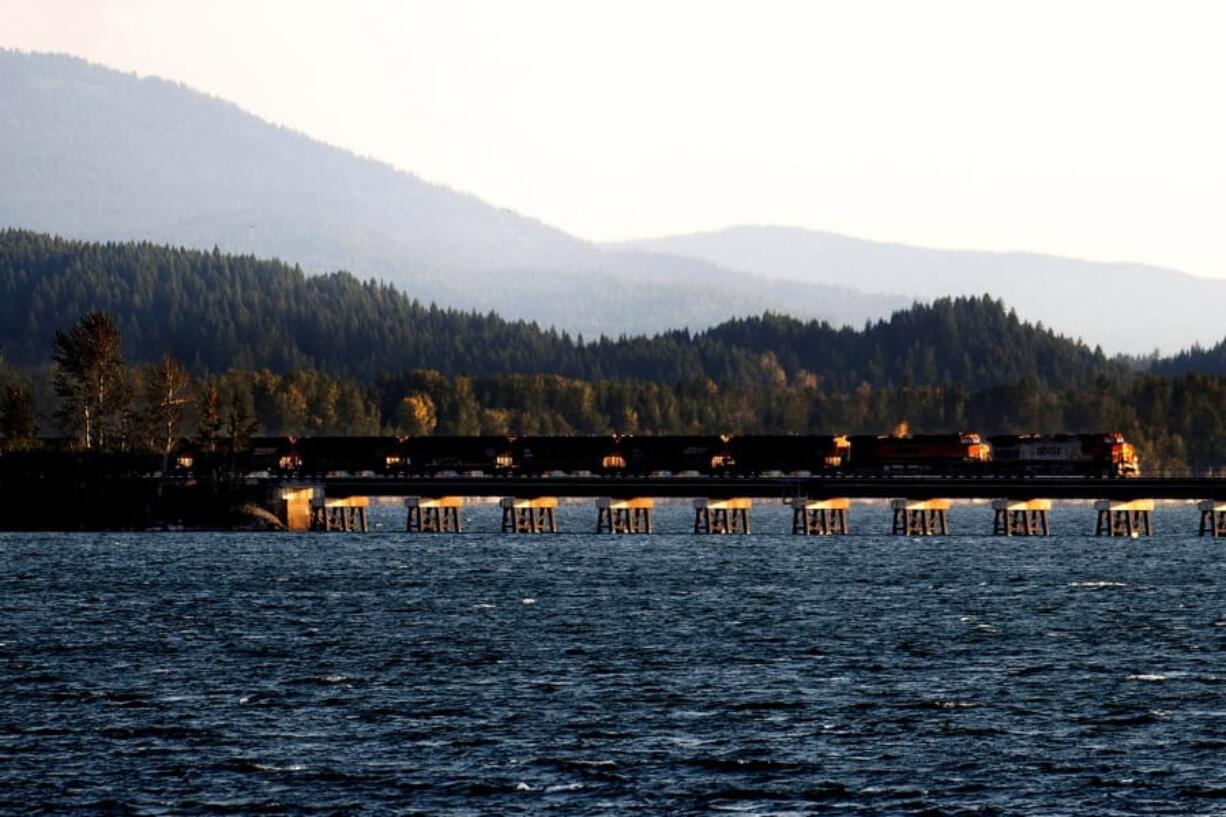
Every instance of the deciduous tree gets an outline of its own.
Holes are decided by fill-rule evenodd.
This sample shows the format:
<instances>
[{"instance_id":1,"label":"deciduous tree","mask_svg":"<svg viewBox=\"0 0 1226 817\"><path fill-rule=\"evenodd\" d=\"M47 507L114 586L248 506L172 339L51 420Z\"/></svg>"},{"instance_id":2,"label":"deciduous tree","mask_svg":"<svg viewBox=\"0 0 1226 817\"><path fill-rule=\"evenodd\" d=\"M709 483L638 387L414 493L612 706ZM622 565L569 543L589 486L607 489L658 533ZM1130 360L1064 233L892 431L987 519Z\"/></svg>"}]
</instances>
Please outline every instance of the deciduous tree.
<instances>
[{"instance_id":1,"label":"deciduous tree","mask_svg":"<svg viewBox=\"0 0 1226 817\"><path fill-rule=\"evenodd\" d=\"M164 460L169 458L182 433L182 426L190 404L191 380L185 368L172 356L166 353L160 362L148 368L144 378L145 392L144 396L146 419L157 449L163 454Z\"/></svg>"},{"instance_id":2,"label":"deciduous tree","mask_svg":"<svg viewBox=\"0 0 1226 817\"><path fill-rule=\"evenodd\" d=\"M62 402L58 415L63 428L81 439L86 449L102 448L111 443L125 411L130 407L131 395L127 387L126 368L122 354L120 330L109 316L101 312L93 312L83 316L67 333L57 329L53 350L53 359L56 365L54 388Z\"/></svg>"}]
</instances>

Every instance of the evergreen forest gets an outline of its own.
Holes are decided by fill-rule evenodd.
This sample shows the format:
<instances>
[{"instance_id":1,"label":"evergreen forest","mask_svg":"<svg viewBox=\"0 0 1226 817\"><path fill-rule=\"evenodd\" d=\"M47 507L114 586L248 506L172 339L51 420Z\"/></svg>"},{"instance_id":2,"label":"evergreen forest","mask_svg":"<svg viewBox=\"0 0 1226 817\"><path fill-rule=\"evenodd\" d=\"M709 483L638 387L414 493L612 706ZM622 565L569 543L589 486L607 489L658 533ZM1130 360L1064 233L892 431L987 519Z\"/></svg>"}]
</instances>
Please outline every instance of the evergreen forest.
<instances>
[{"instance_id":1,"label":"evergreen forest","mask_svg":"<svg viewBox=\"0 0 1226 817\"><path fill-rule=\"evenodd\" d=\"M30 446L39 435L64 435L87 447L169 449L177 435L427 434L604 433L888 433L905 424L913 433L960 430L1000 433L1119 430L1141 446L1146 470L1226 467L1226 371L1197 363L1209 354L1199 350L1171 359L1129 363L1022 320L992 297L944 299L915 306L857 330L770 314L730 321L700 333L680 330L655 336L584 339L501 317L425 306L384 283L359 280L344 272L314 277L281 262L138 243L86 244L25 231L0 231L0 434L7 449Z\"/></svg>"}]
</instances>

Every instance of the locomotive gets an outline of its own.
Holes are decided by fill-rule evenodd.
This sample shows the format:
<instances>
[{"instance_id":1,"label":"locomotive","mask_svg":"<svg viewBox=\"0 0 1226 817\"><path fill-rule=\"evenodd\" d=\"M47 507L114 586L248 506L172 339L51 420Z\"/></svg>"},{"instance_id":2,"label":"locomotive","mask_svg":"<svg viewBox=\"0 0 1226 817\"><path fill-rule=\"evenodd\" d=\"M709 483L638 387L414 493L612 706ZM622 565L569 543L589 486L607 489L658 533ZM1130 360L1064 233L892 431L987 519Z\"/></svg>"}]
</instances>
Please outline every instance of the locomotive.
<instances>
[{"instance_id":1,"label":"locomotive","mask_svg":"<svg viewBox=\"0 0 1226 817\"><path fill-rule=\"evenodd\" d=\"M986 440L975 432L947 434L891 435L700 435L625 436L613 435L563 436L367 437L264 437L252 439L243 452L208 454L185 442L178 457L179 472L198 470L212 463L230 471L251 474L382 476L559 476L582 477L708 476L713 477L924 474L960 476L1061 476L1136 477L1140 472L1137 450L1119 433L994 436Z\"/></svg>"},{"instance_id":2,"label":"locomotive","mask_svg":"<svg viewBox=\"0 0 1226 817\"><path fill-rule=\"evenodd\" d=\"M850 438L851 462L855 470L869 470L890 471L903 470L944 471L979 468L991 459L991 449L976 432L951 434L932 434L908 436L881 436L859 435Z\"/></svg>"},{"instance_id":3,"label":"locomotive","mask_svg":"<svg viewBox=\"0 0 1226 817\"><path fill-rule=\"evenodd\" d=\"M1093 475L1109 477L1133 477L1139 475L1139 459L1134 446L1118 433L1094 434L1016 435L998 435L990 438L993 467L1003 473L1038 475Z\"/></svg>"}]
</instances>

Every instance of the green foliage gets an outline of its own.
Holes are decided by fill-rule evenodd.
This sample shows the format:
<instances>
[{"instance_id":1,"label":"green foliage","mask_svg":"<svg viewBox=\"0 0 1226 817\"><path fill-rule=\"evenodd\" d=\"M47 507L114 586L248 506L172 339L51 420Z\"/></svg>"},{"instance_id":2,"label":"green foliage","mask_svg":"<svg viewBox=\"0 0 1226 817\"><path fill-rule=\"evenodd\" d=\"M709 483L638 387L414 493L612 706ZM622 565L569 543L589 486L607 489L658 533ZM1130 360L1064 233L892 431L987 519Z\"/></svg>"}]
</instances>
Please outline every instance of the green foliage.
<instances>
[{"instance_id":1,"label":"green foliage","mask_svg":"<svg viewBox=\"0 0 1226 817\"><path fill-rule=\"evenodd\" d=\"M549 374L584 380L642 380L666 383L713 381L723 386L776 387L791 383L817 383L849 390L864 382L878 388L956 384L973 390L1029 378L1048 388L1080 388L1102 375L1119 377L1124 370L1083 345L1020 321L999 302L986 297L947 299L909 309L859 331L772 315L731 321L703 333L677 331L655 336L583 341L527 323L421 305L381 282L361 282L346 273L312 277L279 262L136 243L91 245L13 229L0 232L0 340L12 361L29 366L45 362L49 327L68 325L84 313L101 310L115 317L130 359L152 363L168 352L197 375L236 369L263 369L282 374L308 369L370 382L384 375L431 369L446 375Z\"/></svg>"},{"instance_id":2,"label":"green foliage","mask_svg":"<svg viewBox=\"0 0 1226 817\"><path fill-rule=\"evenodd\" d=\"M27 449L35 445L39 430L39 418L30 391L22 385L7 385L0 401L0 444L4 451L15 451Z\"/></svg>"},{"instance_id":3,"label":"green foliage","mask_svg":"<svg viewBox=\"0 0 1226 817\"><path fill-rule=\"evenodd\" d=\"M709 331L584 342L522 322L422 306L381 283L361 283L344 273L314 278L279 263L138 244L82 244L19 231L0 232L0 336L8 359L28 367L16 375L5 362L1 384L14 383L0 404L0 430L9 448L33 436L40 412L52 412L88 446L141 447L169 454L176 435L193 433L207 445L240 447L253 435L724 433L887 433L905 421L915 433L963 430L997 433L1121 431L1138 443L1148 469L1226 467L1226 376L1191 373L1170 377L1139 373L1084 346L1022 321L991 297L945 299L912 308L857 331L773 315L730 321ZM132 369L124 363L123 347L133 359L154 365ZM45 328L74 323L50 342ZM55 367L40 366L51 346Z\"/></svg>"},{"instance_id":4,"label":"green foliage","mask_svg":"<svg viewBox=\"0 0 1226 817\"><path fill-rule=\"evenodd\" d=\"M235 369L191 384L192 404L183 415L183 428L207 443L240 449L252 435L497 434L887 433L905 422L913 433L972 430L988 434L1001 433L1122 431L1140 447L1146 471L1190 468L1201 471L1226 467L1226 378L1198 375L1167 379L1145 374L1128 379L1101 378L1083 389L1052 390L1030 378L973 392L958 386L909 386L879 389L865 382L849 390L807 382L757 386L720 386L710 379L673 384L620 380L582 380L554 375L497 374L484 377L448 376L434 370L419 370L367 384L307 369L287 374ZM154 413L160 389L150 389L148 372L141 413ZM159 434L150 434L138 443L155 451L164 443ZM6 415L0 407L0 432Z\"/></svg>"},{"instance_id":5,"label":"green foliage","mask_svg":"<svg viewBox=\"0 0 1226 817\"><path fill-rule=\"evenodd\" d=\"M1226 338L1220 342L1208 348L1196 345L1170 358L1162 359L1155 355L1148 359L1140 361L1143 366L1147 364L1150 371L1156 374L1170 376L1193 373L1199 373L1226 376Z\"/></svg>"}]
</instances>

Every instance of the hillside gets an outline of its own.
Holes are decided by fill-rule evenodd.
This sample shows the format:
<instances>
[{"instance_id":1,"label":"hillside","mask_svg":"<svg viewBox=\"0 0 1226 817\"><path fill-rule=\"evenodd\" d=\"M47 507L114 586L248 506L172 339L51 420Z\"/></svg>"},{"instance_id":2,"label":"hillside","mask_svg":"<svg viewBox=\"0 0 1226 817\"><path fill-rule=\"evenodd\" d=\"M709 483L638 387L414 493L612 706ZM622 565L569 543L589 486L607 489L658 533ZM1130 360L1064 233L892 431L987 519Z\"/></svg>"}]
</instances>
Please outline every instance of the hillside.
<instances>
[{"instance_id":1,"label":"hillside","mask_svg":"<svg viewBox=\"0 0 1226 817\"><path fill-rule=\"evenodd\" d=\"M607 250L536 221L260 120L233 105L170 82L124 74L69 57L0 51L0 224L91 240L136 240L286 259L313 274L347 269L359 277L387 280L423 302L503 314L590 335L652 332L684 327L700 329L734 316L773 310L857 326L911 303L895 295L864 295L841 284L770 286L757 276L726 270L707 262L637 251Z\"/></svg>"},{"instance_id":2,"label":"hillside","mask_svg":"<svg viewBox=\"0 0 1226 817\"><path fill-rule=\"evenodd\" d=\"M864 291L902 293L918 300L988 292L1015 307L1021 316L1100 346L1112 353L1147 354L1156 348L1168 354L1196 343L1214 343L1226 334L1226 324L1217 305L1226 299L1226 280L1210 280L1143 264L1095 262L1029 253L994 253L945 250L863 240L824 232L782 227L744 226L717 231L629 242L617 246L701 260L780 281L818 284L851 280Z\"/></svg>"},{"instance_id":3,"label":"hillside","mask_svg":"<svg viewBox=\"0 0 1226 817\"><path fill-rule=\"evenodd\" d=\"M1171 357L1155 359L1148 368L1154 373L1165 376L1176 376L1188 374L1205 374L1226 377L1226 339L1210 347L1195 346Z\"/></svg>"},{"instance_id":4,"label":"hillside","mask_svg":"<svg viewBox=\"0 0 1226 817\"><path fill-rule=\"evenodd\" d=\"M46 363L53 334L93 309L109 312L121 327L130 358L150 361L168 350L199 373L238 367L289 372L303 367L365 380L416 369L436 369L448 374L550 373L593 380L613 379L773 386L794 381L852 390L863 382L879 387L929 385L979 389L1026 379L1054 388L1076 388L1118 370L1099 352L1022 322L999 302L986 298L957 299L916 306L858 331L773 315L728 322L707 331L582 342L569 336L496 316L426 307L385 284L359 281L345 272L313 277L277 261L137 243L84 243L23 231L0 231L0 343L9 362L28 366Z\"/></svg>"}]
</instances>

